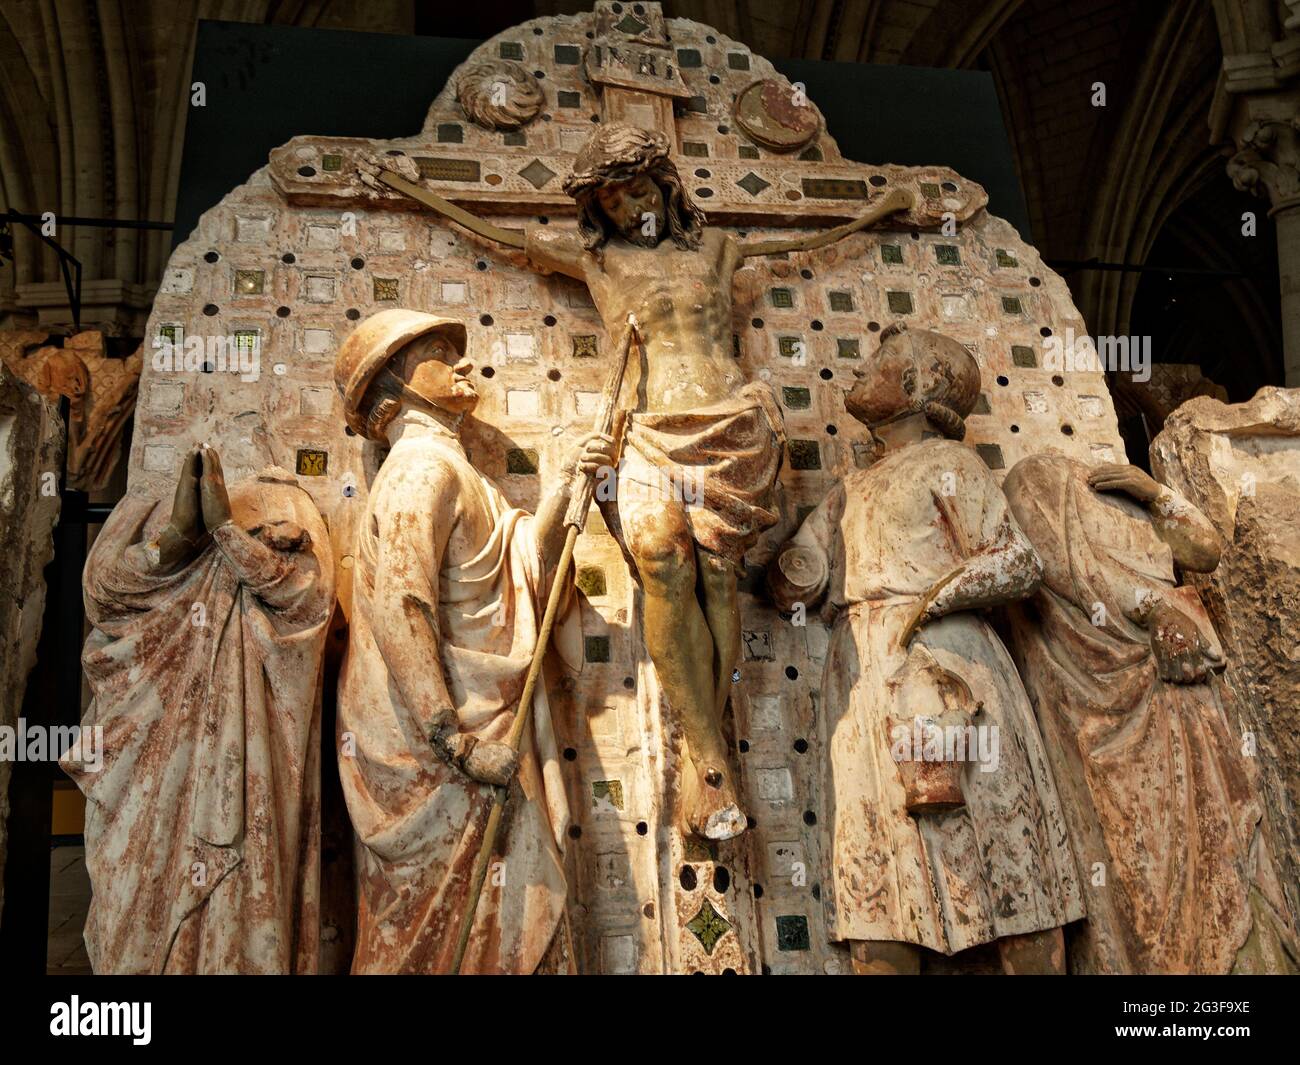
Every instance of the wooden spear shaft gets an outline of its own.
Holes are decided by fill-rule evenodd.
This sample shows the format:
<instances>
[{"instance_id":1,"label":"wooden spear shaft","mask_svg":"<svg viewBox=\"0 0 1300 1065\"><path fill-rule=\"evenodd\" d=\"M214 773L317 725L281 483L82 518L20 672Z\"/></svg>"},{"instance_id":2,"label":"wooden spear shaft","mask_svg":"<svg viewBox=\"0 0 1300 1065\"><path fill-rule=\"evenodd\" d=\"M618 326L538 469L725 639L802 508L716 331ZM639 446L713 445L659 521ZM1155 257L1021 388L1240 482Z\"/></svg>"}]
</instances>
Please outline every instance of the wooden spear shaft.
<instances>
[{"instance_id":1,"label":"wooden spear shaft","mask_svg":"<svg viewBox=\"0 0 1300 1065\"><path fill-rule=\"evenodd\" d=\"M595 492L595 477L579 470L565 515L566 537L550 588L539 633L523 689L506 742L517 753L531 716L534 692L539 679L561 601L577 538L584 525ZM457 945L451 969L451 975L459 975L468 945L478 905L498 836L509 789L498 786L493 789L493 801L483 839L471 873L470 890L459 925ZM618 357L607 381L593 429L607 435L611 432L631 347L637 334L637 322L630 314Z\"/></svg>"}]
</instances>

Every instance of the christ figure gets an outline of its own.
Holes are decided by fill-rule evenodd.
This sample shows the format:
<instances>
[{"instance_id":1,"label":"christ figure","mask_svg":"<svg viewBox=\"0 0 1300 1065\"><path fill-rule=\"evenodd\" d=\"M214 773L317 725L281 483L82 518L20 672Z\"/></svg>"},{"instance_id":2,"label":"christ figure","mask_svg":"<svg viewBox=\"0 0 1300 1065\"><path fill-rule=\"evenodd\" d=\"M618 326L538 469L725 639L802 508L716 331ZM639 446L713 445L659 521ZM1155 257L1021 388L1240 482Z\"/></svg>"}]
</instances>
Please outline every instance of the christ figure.
<instances>
[{"instance_id":1,"label":"christ figure","mask_svg":"<svg viewBox=\"0 0 1300 1065\"><path fill-rule=\"evenodd\" d=\"M585 283L610 337L634 314L641 343L635 407L626 420L613 526L635 569L644 599L644 641L669 705L685 737L681 787L684 828L712 841L736 837L747 825L729 761L721 722L741 641L736 579L745 553L763 530L777 523L772 496L783 454L784 424L772 390L765 382L744 382L733 355L732 278L747 257L820 248L914 204L910 191L893 189L852 222L807 237L739 243L725 229L709 226L679 178L663 135L622 123L601 124L578 155L563 188L578 204L577 230L533 223L520 232L502 229L447 203L442 213L481 236L523 250L538 271L562 273ZM415 193L417 188L381 175L388 185Z\"/></svg>"}]
</instances>

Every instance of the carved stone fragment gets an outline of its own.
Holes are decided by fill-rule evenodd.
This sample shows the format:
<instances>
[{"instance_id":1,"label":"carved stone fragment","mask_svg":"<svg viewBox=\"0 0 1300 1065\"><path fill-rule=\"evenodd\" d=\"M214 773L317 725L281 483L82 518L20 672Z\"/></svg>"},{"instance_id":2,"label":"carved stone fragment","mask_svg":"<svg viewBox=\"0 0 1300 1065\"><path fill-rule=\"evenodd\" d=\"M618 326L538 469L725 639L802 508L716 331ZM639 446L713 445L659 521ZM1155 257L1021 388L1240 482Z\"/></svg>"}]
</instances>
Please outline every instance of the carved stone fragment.
<instances>
[{"instance_id":1,"label":"carved stone fragment","mask_svg":"<svg viewBox=\"0 0 1300 1065\"><path fill-rule=\"evenodd\" d=\"M1191 575L1222 637L1228 660L1227 678L1238 695L1243 728L1256 751L1293 909L1300 903L1300 723L1300 533L1300 390L1268 387L1246 403L1231 405L1208 397L1193 399L1171 414L1151 448L1152 468L1157 478L1187 498L1207 516L1227 544L1219 565L1211 574Z\"/></svg>"}]
</instances>

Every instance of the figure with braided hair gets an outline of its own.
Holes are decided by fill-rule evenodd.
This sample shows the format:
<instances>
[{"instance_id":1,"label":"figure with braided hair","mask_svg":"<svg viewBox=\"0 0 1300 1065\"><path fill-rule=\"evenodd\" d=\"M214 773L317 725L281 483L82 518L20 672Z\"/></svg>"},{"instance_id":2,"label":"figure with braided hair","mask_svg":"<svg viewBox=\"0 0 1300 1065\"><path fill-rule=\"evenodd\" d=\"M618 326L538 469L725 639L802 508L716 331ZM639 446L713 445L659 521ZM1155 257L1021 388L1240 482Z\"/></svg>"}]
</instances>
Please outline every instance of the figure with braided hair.
<instances>
[{"instance_id":1,"label":"figure with braided hair","mask_svg":"<svg viewBox=\"0 0 1300 1065\"><path fill-rule=\"evenodd\" d=\"M980 388L979 366L959 342L937 333L894 326L882 332L882 344L846 398L846 409L878 436L878 457L871 467L853 472L813 511L770 566L769 583L779 609L791 611L827 600L822 617L833 622L822 682L819 719L829 808L826 849L834 872L822 893L830 939L848 943L856 973L917 972L926 949L948 955L995 940L1006 972L1064 972L1063 925L1084 916L1081 889L1061 806L1030 703L1009 654L980 611L1033 594L1041 578L1042 562L1012 517L1006 498L976 451L959 443ZM951 704L945 689L955 687L967 696L955 717L949 711L937 758L910 745L918 722L930 729L929 707ZM942 803L916 793L917 763L946 761L952 787Z\"/></svg>"},{"instance_id":2,"label":"figure with braided hair","mask_svg":"<svg viewBox=\"0 0 1300 1065\"><path fill-rule=\"evenodd\" d=\"M669 707L685 739L680 778L684 829L713 840L733 838L746 828L721 726L741 639L736 583L743 556L762 531L777 522L772 497L785 446L782 416L769 385L744 381L733 354L732 279L745 257L819 248L914 204L910 191L893 189L850 223L803 238L739 243L726 230L708 225L679 178L664 135L619 122L599 126L580 152L563 188L578 204L577 228L532 224L519 235L458 212L454 219L479 235L523 250L536 268L585 282L610 336L617 336L631 313L639 323L639 373L630 373L625 388L634 395L625 428L614 506L605 501L606 520L624 548L644 595L644 640Z\"/></svg>"}]
</instances>

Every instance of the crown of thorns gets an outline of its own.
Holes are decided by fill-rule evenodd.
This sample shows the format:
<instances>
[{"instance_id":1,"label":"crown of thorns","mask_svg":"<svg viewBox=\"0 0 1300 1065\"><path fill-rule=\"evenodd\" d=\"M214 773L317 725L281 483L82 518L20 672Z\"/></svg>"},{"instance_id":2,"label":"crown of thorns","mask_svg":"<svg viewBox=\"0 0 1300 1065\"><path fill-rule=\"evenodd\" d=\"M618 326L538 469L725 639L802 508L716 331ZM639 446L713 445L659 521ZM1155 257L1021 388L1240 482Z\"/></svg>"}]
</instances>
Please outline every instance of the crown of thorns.
<instances>
[{"instance_id":1,"label":"crown of thorns","mask_svg":"<svg viewBox=\"0 0 1300 1065\"><path fill-rule=\"evenodd\" d=\"M668 141L662 134L652 133L627 124L617 123L601 127L584 146L575 159L574 168L563 184L564 191L573 198L606 183L629 180L668 160Z\"/></svg>"}]
</instances>

